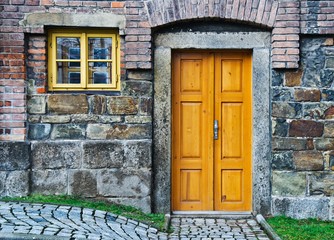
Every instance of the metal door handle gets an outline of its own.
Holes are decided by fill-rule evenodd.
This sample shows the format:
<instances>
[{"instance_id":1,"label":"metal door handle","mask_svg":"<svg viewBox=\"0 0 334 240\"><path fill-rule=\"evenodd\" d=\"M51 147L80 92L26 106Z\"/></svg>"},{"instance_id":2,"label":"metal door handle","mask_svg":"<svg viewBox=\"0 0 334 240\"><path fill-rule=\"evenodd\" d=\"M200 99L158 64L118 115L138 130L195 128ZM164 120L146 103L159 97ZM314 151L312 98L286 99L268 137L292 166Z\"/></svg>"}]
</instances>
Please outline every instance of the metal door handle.
<instances>
[{"instance_id":1,"label":"metal door handle","mask_svg":"<svg viewBox=\"0 0 334 240\"><path fill-rule=\"evenodd\" d=\"M214 120L214 140L218 140L218 120Z\"/></svg>"}]
</instances>

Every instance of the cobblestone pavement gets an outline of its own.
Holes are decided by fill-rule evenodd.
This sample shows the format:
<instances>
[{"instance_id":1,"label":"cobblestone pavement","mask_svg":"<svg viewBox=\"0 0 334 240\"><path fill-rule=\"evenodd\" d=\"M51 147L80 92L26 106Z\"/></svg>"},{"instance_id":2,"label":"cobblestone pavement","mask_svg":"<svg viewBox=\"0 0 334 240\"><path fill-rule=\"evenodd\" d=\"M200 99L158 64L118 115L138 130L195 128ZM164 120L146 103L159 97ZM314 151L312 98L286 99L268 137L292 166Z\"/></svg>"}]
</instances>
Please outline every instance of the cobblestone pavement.
<instances>
[{"instance_id":1,"label":"cobblestone pavement","mask_svg":"<svg viewBox=\"0 0 334 240\"><path fill-rule=\"evenodd\" d=\"M206 240L210 239L225 240L241 240L245 239L250 240L269 240L268 236L261 230L259 225L253 218L249 219L239 219L205 218L187 218L173 217L171 223L172 227L175 231L169 235L168 239L181 239L185 240L189 239L193 240L198 239Z\"/></svg>"},{"instance_id":2,"label":"cobblestone pavement","mask_svg":"<svg viewBox=\"0 0 334 240\"><path fill-rule=\"evenodd\" d=\"M61 240L82 239L127 239L135 239L209 239L269 239L263 232L255 220L251 219L243 219L235 220L208 218L188 218L172 217L172 227L175 231L169 235L145 224L110 213L93 209L49 204L36 204L8 202L0 202L0 239L57 239Z\"/></svg>"}]
</instances>

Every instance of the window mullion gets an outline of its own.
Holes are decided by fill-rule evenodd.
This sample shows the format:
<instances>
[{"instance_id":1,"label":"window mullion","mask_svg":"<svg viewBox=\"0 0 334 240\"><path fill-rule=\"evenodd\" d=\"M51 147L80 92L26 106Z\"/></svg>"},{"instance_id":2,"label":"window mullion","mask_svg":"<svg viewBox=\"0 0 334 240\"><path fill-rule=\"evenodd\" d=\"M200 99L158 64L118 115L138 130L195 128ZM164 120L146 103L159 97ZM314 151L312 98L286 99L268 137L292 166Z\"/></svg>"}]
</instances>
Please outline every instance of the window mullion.
<instances>
[{"instance_id":1,"label":"window mullion","mask_svg":"<svg viewBox=\"0 0 334 240\"><path fill-rule=\"evenodd\" d=\"M87 75L88 77L87 71L88 73L87 64L87 57L88 59L87 52L87 40L86 42L87 34L85 33L83 33L81 39L81 60L81 84L82 88L87 88Z\"/></svg>"}]
</instances>

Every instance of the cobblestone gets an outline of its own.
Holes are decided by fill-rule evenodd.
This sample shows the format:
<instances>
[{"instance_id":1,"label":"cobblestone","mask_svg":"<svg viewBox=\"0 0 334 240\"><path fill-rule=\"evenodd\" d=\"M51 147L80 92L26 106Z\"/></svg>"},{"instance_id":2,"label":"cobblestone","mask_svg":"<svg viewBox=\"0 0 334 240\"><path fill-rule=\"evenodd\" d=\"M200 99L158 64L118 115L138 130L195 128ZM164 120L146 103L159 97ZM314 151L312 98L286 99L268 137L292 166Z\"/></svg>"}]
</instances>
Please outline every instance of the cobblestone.
<instances>
[{"instance_id":1,"label":"cobblestone","mask_svg":"<svg viewBox=\"0 0 334 240\"><path fill-rule=\"evenodd\" d=\"M124 240L169 239L180 239L184 240L189 239L215 239L230 240L235 239L246 240L255 239L268 240L267 235L262 231L257 223L254 219L235 219L211 218L173 217L171 222L171 226L174 231L169 234L160 231L155 228L134 220L125 217L102 211L85 208L66 206L59 206L51 204L35 204L11 202L0 202L0 239L33 239L49 239L49 237L55 237L60 240L85 239L97 240L106 239ZM12 234L12 238L8 238L8 234Z\"/></svg>"}]
</instances>

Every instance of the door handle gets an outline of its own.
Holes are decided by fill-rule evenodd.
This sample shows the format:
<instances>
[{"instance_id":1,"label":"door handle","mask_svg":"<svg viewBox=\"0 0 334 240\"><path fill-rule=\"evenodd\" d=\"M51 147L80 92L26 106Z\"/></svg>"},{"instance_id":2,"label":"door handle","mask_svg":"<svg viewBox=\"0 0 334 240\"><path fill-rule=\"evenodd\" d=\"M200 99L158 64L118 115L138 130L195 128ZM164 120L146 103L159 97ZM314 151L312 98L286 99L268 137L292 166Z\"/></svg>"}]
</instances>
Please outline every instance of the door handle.
<instances>
[{"instance_id":1,"label":"door handle","mask_svg":"<svg viewBox=\"0 0 334 240\"><path fill-rule=\"evenodd\" d=\"M218 120L214 120L214 140L218 140Z\"/></svg>"}]
</instances>

